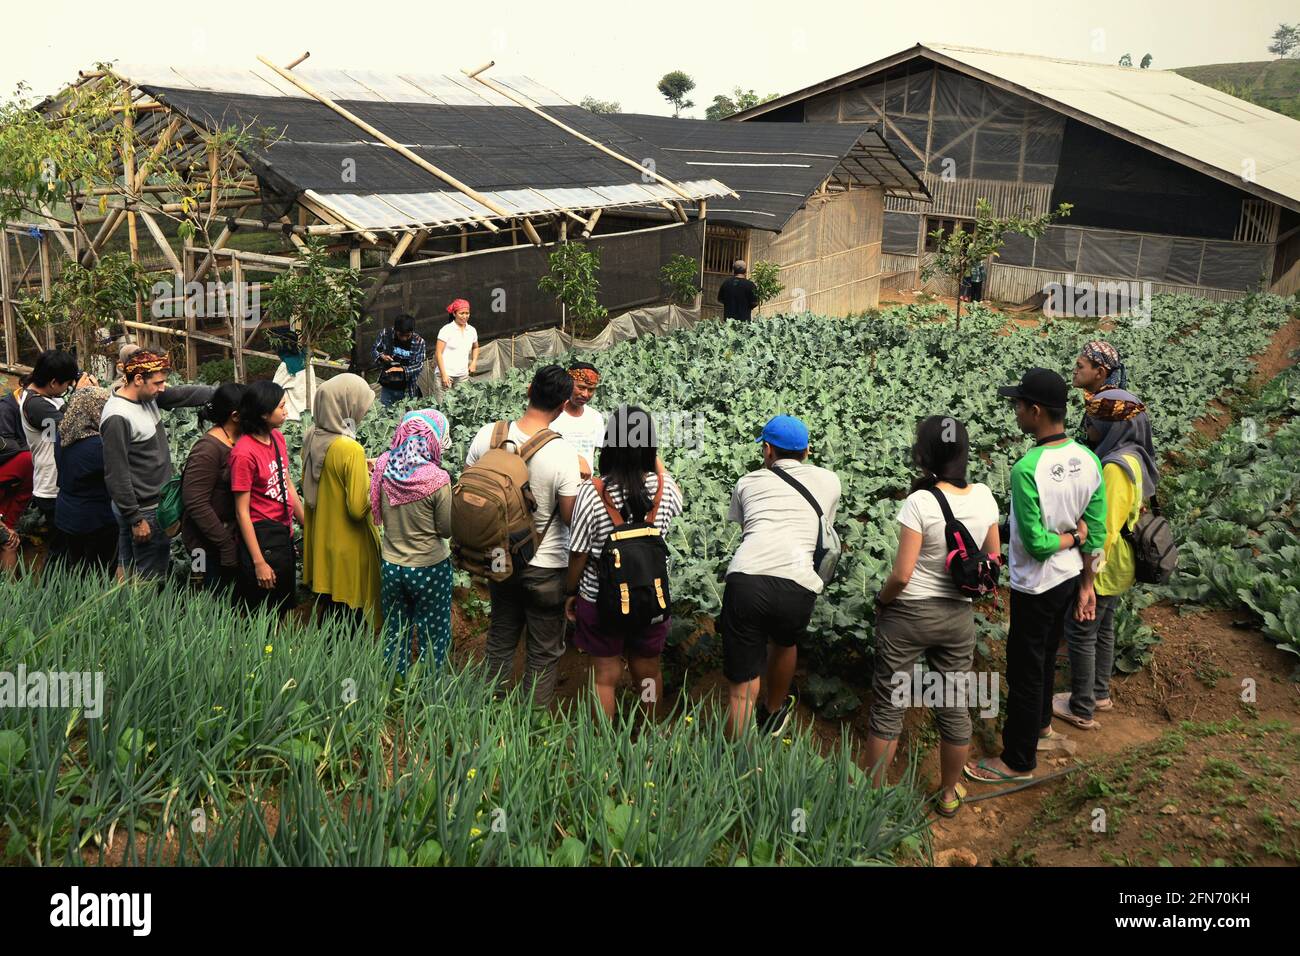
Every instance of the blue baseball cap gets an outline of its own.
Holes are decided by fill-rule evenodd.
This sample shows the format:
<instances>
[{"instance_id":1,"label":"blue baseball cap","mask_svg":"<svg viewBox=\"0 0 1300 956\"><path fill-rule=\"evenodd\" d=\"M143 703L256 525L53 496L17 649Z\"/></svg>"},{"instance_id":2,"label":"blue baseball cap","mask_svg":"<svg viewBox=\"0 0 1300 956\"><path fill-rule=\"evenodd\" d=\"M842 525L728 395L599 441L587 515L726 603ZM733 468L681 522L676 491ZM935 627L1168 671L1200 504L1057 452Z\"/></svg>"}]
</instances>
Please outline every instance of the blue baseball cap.
<instances>
[{"instance_id":1,"label":"blue baseball cap","mask_svg":"<svg viewBox=\"0 0 1300 956\"><path fill-rule=\"evenodd\" d=\"M809 447L809 432L804 422L796 417L788 415L778 415L769 420L757 441L759 443L766 442L780 449L791 451L803 451Z\"/></svg>"}]
</instances>

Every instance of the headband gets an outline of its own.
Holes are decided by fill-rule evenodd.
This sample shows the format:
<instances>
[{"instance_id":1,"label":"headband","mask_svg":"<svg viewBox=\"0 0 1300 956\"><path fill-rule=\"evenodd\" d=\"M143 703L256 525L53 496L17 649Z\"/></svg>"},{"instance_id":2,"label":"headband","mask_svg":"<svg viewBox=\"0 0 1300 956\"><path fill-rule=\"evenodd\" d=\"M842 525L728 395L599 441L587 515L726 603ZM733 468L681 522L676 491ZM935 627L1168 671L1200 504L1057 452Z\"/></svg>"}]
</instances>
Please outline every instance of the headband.
<instances>
[{"instance_id":1,"label":"headband","mask_svg":"<svg viewBox=\"0 0 1300 956\"><path fill-rule=\"evenodd\" d=\"M457 298L448 305L446 310L448 314L453 315L462 309L466 310L470 309L470 305L468 301L462 298Z\"/></svg>"},{"instance_id":2,"label":"headband","mask_svg":"<svg viewBox=\"0 0 1300 956\"><path fill-rule=\"evenodd\" d=\"M127 358L124 364L124 375L128 381L137 374L149 375L161 371L168 371L172 368L169 356L165 354L142 350L136 352Z\"/></svg>"},{"instance_id":3,"label":"headband","mask_svg":"<svg viewBox=\"0 0 1300 956\"><path fill-rule=\"evenodd\" d=\"M577 383L587 387L595 388L599 384L600 378L599 373L592 369L582 368L568 369L569 374Z\"/></svg>"}]
</instances>

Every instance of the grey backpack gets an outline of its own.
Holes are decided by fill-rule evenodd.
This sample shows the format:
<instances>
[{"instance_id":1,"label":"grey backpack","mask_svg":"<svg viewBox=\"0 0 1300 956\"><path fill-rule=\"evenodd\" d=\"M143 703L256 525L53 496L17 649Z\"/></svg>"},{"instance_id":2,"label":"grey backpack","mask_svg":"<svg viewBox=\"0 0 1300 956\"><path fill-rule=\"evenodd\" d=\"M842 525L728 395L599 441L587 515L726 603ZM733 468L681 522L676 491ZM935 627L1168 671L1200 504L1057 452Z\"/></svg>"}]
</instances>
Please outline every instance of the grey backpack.
<instances>
[{"instance_id":1,"label":"grey backpack","mask_svg":"<svg viewBox=\"0 0 1300 956\"><path fill-rule=\"evenodd\" d=\"M813 568L824 584L830 584L834 579L842 551L841 539L835 530L831 519L825 516L814 496L799 482L780 468L772 467L771 470L803 496L816 512L818 519L818 538L813 555Z\"/></svg>"},{"instance_id":2,"label":"grey backpack","mask_svg":"<svg viewBox=\"0 0 1300 956\"><path fill-rule=\"evenodd\" d=\"M1168 583L1177 567L1178 551L1169 522L1161 515L1156 499L1151 497L1151 510L1143 510L1131 531L1126 526L1121 529L1122 538L1129 543L1133 553L1136 582L1162 585Z\"/></svg>"}]
</instances>

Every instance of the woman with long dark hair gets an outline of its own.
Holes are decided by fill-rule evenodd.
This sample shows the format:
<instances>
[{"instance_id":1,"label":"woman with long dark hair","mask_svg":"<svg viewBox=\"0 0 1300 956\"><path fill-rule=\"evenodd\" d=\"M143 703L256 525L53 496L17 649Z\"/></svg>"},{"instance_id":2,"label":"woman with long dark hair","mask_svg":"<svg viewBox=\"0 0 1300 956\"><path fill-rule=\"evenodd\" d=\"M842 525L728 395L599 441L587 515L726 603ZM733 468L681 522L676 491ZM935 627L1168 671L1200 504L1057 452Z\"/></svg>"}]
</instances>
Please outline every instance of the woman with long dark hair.
<instances>
[{"instance_id":1,"label":"woman with long dark hair","mask_svg":"<svg viewBox=\"0 0 1300 956\"><path fill-rule=\"evenodd\" d=\"M600 585L595 566L615 528L615 514L621 523L649 522L663 536L683 509L682 493L659 459L654 424L649 414L641 408L621 405L609 416L603 445L597 453L599 477L582 485L576 498L570 530L570 557L566 588L566 617L576 623L575 644L593 658L598 703L608 717L615 714L615 689L622 674L624 659L650 716L654 717L663 692L660 659L672 620L666 612L662 620L629 633L602 624L597 607ZM653 684L648 701L644 693L647 681Z\"/></svg>"},{"instance_id":2,"label":"woman with long dark hair","mask_svg":"<svg viewBox=\"0 0 1300 956\"><path fill-rule=\"evenodd\" d=\"M207 421L211 425L192 447L182 469L182 499L183 503L182 538L191 563L192 579L206 588L223 589L233 584L237 576L239 533L235 518L234 498L231 489L230 453L241 434L238 407L246 386L234 382L222 384L199 412L200 421Z\"/></svg>"},{"instance_id":3,"label":"woman with long dark hair","mask_svg":"<svg viewBox=\"0 0 1300 956\"><path fill-rule=\"evenodd\" d=\"M289 474L287 447L279 428L286 419L284 388L269 381L252 382L241 397L238 412L242 434L230 452L231 486L241 543L237 584L239 596L252 608L268 603L283 613L295 606L296 558L292 537L293 521L303 522L303 508Z\"/></svg>"},{"instance_id":4,"label":"woman with long dark hair","mask_svg":"<svg viewBox=\"0 0 1300 956\"><path fill-rule=\"evenodd\" d=\"M944 676L945 689L955 686L949 675L968 675L971 671L976 635L972 600L958 591L949 575L946 524L941 498L983 552L994 556L1000 552L997 504L987 486L968 482L969 441L965 425L951 416L930 416L919 423L911 455L918 474L899 512L900 536L893 568L877 598L875 670L867 754L880 782L896 751L905 711L895 696L898 687L915 688L914 669L924 656L932 670ZM942 816L955 815L966 792L959 781L970 749L971 723L966 701L947 700L935 710L940 736L941 786L934 802ZM913 693L907 703L921 704Z\"/></svg>"}]
</instances>

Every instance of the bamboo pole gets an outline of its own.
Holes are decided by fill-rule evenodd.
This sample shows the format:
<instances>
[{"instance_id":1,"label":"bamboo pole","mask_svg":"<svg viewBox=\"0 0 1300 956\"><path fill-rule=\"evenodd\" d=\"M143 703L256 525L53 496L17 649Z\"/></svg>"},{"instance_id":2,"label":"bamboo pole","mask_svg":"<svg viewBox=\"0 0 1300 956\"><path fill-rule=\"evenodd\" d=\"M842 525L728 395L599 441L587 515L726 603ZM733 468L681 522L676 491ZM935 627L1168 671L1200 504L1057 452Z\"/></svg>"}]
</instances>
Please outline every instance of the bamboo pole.
<instances>
[{"instance_id":1,"label":"bamboo pole","mask_svg":"<svg viewBox=\"0 0 1300 956\"><path fill-rule=\"evenodd\" d=\"M177 275L183 275L184 270L181 263L168 243L159 225L152 215L141 210L139 214L154 241Z\"/></svg>"},{"instance_id":2,"label":"bamboo pole","mask_svg":"<svg viewBox=\"0 0 1300 956\"><path fill-rule=\"evenodd\" d=\"M511 214L499 205L450 174L435 166L389 136L342 107L297 76L273 63L263 56L258 56L261 62L317 100L423 169L464 194L502 218L508 218Z\"/></svg>"},{"instance_id":3,"label":"bamboo pole","mask_svg":"<svg viewBox=\"0 0 1300 956\"><path fill-rule=\"evenodd\" d=\"M122 121L125 132L122 154L124 184L133 198L136 194L134 190L136 176L134 141L134 113L131 109L130 93L128 88L124 93L125 101ZM140 262L138 231L135 212L130 210L127 214L128 240L131 262L138 267ZM135 298L136 321L143 321L143 298L137 291Z\"/></svg>"},{"instance_id":4,"label":"bamboo pole","mask_svg":"<svg viewBox=\"0 0 1300 956\"><path fill-rule=\"evenodd\" d=\"M636 169L643 175L647 174L685 199L693 201L693 197L675 183L651 169L613 150L596 140L580 132L520 97L519 95L495 82L480 75L485 70L493 64L490 63L473 72L462 70L462 72L503 96L575 137L616 159Z\"/></svg>"},{"instance_id":5,"label":"bamboo pole","mask_svg":"<svg viewBox=\"0 0 1300 956\"><path fill-rule=\"evenodd\" d=\"M16 365L19 357L18 337L13 305L10 299L11 292L10 281L9 235L7 231L0 231L0 311L3 317L3 328L6 362L11 366Z\"/></svg>"},{"instance_id":6,"label":"bamboo pole","mask_svg":"<svg viewBox=\"0 0 1300 956\"><path fill-rule=\"evenodd\" d=\"M192 381L197 377L197 350L193 336L197 333L197 318L194 306L189 296L183 296L183 306L186 331L186 377ZM195 257L192 251L187 250L183 253L182 286L186 285L194 273Z\"/></svg>"},{"instance_id":7,"label":"bamboo pole","mask_svg":"<svg viewBox=\"0 0 1300 956\"><path fill-rule=\"evenodd\" d=\"M581 233L583 238L589 238L600 218L602 213L603 209L598 207L584 225Z\"/></svg>"},{"instance_id":8,"label":"bamboo pole","mask_svg":"<svg viewBox=\"0 0 1300 956\"><path fill-rule=\"evenodd\" d=\"M52 266L49 247L48 233L42 233L39 248L41 279L41 290L42 300L48 302L52 291ZM47 341L47 348L55 348L57 343L54 330L52 326L46 329Z\"/></svg>"},{"instance_id":9,"label":"bamboo pole","mask_svg":"<svg viewBox=\"0 0 1300 956\"><path fill-rule=\"evenodd\" d=\"M201 281L213 264L214 260L212 252L208 252L193 276L193 281ZM213 244L213 250L223 249L235 231L227 224L222 230ZM248 204L238 210L237 216L247 210Z\"/></svg>"},{"instance_id":10,"label":"bamboo pole","mask_svg":"<svg viewBox=\"0 0 1300 956\"><path fill-rule=\"evenodd\" d=\"M235 289L233 306L230 319L231 327L232 356L235 374L235 381L241 383L245 382L244 347L243 323L244 317L244 305L242 292L243 284L243 270L240 258L237 254L232 261L232 281Z\"/></svg>"}]
</instances>

